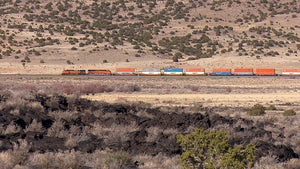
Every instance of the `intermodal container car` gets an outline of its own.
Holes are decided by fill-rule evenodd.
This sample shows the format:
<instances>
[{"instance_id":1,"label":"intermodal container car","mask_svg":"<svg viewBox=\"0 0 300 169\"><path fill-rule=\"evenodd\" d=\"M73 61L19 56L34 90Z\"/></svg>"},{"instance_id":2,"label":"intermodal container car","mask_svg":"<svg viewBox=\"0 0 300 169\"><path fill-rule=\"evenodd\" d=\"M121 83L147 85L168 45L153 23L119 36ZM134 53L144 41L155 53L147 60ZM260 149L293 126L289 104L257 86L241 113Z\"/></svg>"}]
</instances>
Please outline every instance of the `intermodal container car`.
<instances>
[{"instance_id":1,"label":"intermodal container car","mask_svg":"<svg viewBox=\"0 0 300 169\"><path fill-rule=\"evenodd\" d=\"M237 76L250 76L254 75L253 70L254 69L234 69L234 70L233 74Z\"/></svg>"},{"instance_id":2,"label":"intermodal container car","mask_svg":"<svg viewBox=\"0 0 300 169\"><path fill-rule=\"evenodd\" d=\"M164 68L164 75L183 75L183 69L181 68Z\"/></svg>"},{"instance_id":3,"label":"intermodal container car","mask_svg":"<svg viewBox=\"0 0 300 169\"><path fill-rule=\"evenodd\" d=\"M230 76L231 74L231 69L213 69L212 71L212 75L226 76Z\"/></svg>"},{"instance_id":4,"label":"intermodal container car","mask_svg":"<svg viewBox=\"0 0 300 169\"><path fill-rule=\"evenodd\" d=\"M86 71L84 70L63 70L62 75L86 75Z\"/></svg>"},{"instance_id":5,"label":"intermodal container car","mask_svg":"<svg viewBox=\"0 0 300 169\"><path fill-rule=\"evenodd\" d=\"M144 68L142 71L141 75L161 75L161 70L158 68Z\"/></svg>"},{"instance_id":6,"label":"intermodal container car","mask_svg":"<svg viewBox=\"0 0 300 169\"><path fill-rule=\"evenodd\" d=\"M299 76L300 74L300 69L283 69L282 71L282 75L288 75L295 76Z\"/></svg>"},{"instance_id":7,"label":"intermodal container car","mask_svg":"<svg viewBox=\"0 0 300 169\"><path fill-rule=\"evenodd\" d=\"M92 75L103 76L107 76L111 75L111 71L109 70L88 70L88 75Z\"/></svg>"},{"instance_id":8,"label":"intermodal container car","mask_svg":"<svg viewBox=\"0 0 300 169\"><path fill-rule=\"evenodd\" d=\"M135 69L133 68L117 68L116 71L116 75L135 75Z\"/></svg>"},{"instance_id":9,"label":"intermodal container car","mask_svg":"<svg viewBox=\"0 0 300 169\"><path fill-rule=\"evenodd\" d=\"M256 75L261 76L274 76L275 74L275 69L256 69Z\"/></svg>"},{"instance_id":10,"label":"intermodal container car","mask_svg":"<svg viewBox=\"0 0 300 169\"><path fill-rule=\"evenodd\" d=\"M193 68L187 68L185 72L185 75L205 75L205 69Z\"/></svg>"}]
</instances>

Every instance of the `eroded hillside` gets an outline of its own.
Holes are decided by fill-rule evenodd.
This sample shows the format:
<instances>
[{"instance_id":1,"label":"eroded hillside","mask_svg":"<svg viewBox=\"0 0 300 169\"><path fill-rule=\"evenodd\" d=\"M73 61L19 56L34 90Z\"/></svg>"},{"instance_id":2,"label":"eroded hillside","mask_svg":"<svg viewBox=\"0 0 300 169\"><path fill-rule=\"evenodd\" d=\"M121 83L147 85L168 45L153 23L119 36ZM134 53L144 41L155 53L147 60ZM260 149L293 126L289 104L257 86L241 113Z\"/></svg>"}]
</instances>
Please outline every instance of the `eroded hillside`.
<instances>
[{"instance_id":1,"label":"eroded hillside","mask_svg":"<svg viewBox=\"0 0 300 169\"><path fill-rule=\"evenodd\" d=\"M201 65L200 58L218 58L218 60L203 61L206 65L210 62L225 62L227 66L235 57L239 60L246 59L240 65L248 65L249 60L254 65L266 65L256 60L262 60L278 67L285 65L292 67L298 63L297 52L300 48L300 41L299 2L295 0L276 1L272 0L250 0L246 1L232 0L220 0L216 1L196 0L183 1L169 0L126 0L80 1L69 0L61 1L15 0L6 0L0 2L0 44L3 72L14 72L16 68L25 68L35 69L50 69L54 72L61 72L61 67L73 67L84 68L96 66L107 67L117 67L118 63L133 66L170 66L178 60L183 65ZM274 60L281 60L277 65Z\"/></svg>"}]
</instances>

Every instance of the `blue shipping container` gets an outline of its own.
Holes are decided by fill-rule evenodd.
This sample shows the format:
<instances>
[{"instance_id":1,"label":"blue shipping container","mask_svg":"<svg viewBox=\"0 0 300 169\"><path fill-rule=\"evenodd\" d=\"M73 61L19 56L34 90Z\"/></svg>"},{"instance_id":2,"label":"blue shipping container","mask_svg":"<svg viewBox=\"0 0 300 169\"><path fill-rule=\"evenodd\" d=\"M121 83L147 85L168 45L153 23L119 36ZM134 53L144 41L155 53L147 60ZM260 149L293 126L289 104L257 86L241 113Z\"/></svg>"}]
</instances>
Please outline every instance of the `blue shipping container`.
<instances>
[{"instance_id":1,"label":"blue shipping container","mask_svg":"<svg viewBox=\"0 0 300 169\"><path fill-rule=\"evenodd\" d=\"M164 68L164 72L183 72L183 69L181 68Z\"/></svg>"},{"instance_id":2,"label":"blue shipping container","mask_svg":"<svg viewBox=\"0 0 300 169\"><path fill-rule=\"evenodd\" d=\"M231 72L213 72L212 75L231 75Z\"/></svg>"}]
</instances>

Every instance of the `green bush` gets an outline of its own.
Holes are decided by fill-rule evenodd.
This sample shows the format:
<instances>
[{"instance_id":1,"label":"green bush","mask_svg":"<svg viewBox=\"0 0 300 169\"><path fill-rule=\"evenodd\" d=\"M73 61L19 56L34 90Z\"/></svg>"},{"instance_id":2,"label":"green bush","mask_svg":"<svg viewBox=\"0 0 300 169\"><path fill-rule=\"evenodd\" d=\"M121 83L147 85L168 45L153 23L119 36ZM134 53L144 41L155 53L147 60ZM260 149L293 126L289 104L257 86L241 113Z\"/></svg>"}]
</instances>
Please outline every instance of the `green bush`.
<instances>
[{"instance_id":1,"label":"green bush","mask_svg":"<svg viewBox=\"0 0 300 169\"><path fill-rule=\"evenodd\" d=\"M273 105L268 106L270 107L266 107L266 110L277 110L277 108Z\"/></svg>"},{"instance_id":2,"label":"green bush","mask_svg":"<svg viewBox=\"0 0 300 169\"><path fill-rule=\"evenodd\" d=\"M177 141L182 148L183 152L180 157L182 162L183 168L236 168L249 168L253 167L253 162L255 159L254 153L255 151L255 145L248 144L245 148L242 146L231 147L228 143L228 139L227 135L225 131L209 131L202 129L196 129L196 131L187 135L177 135Z\"/></svg>"},{"instance_id":3,"label":"green bush","mask_svg":"<svg viewBox=\"0 0 300 169\"><path fill-rule=\"evenodd\" d=\"M174 55L172 59L174 63L175 62L178 62L178 56Z\"/></svg>"},{"instance_id":4,"label":"green bush","mask_svg":"<svg viewBox=\"0 0 300 169\"><path fill-rule=\"evenodd\" d=\"M261 116L265 114L265 112L266 108L264 106L259 104L255 104L254 106L249 109L248 108L247 114L251 116Z\"/></svg>"},{"instance_id":5,"label":"green bush","mask_svg":"<svg viewBox=\"0 0 300 169\"><path fill-rule=\"evenodd\" d=\"M285 110L283 113L284 116L292 116L296 115L296 112L292 109L287 109L289 110Z\"/></svg>"}]
</instances>

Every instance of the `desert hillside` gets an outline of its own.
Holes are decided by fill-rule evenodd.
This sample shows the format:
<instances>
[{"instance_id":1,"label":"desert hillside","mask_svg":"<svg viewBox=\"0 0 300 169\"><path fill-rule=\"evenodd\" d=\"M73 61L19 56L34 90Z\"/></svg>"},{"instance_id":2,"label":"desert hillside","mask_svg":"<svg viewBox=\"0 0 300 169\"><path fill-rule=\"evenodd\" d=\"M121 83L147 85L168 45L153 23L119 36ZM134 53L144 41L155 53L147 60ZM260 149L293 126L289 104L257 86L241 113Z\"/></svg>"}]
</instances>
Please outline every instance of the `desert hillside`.
<instances>
[{"instance_id":1,"label":"desert hillside","mask_svg":"<svg viewBox=\"0 0 300 169\"><path fill-rule=\"evenodd\" d=\"M55 0L51 1L39 0L5 0L0 2L0 73L7 74L59 74L64 69L98 69L107 68L113 70L117 67L134 67L140 69L144 67L202 67L210 71L212 67L223 68L247 67L256 68L264 67L269 68L296 68L299 64L298 51L300 47L300 22L299 18L300 6L299 1L293 0L247 0L243 1L237 0L137 0L102 0L98 1L82 0Z\"/></svg>"}]
</instances>

